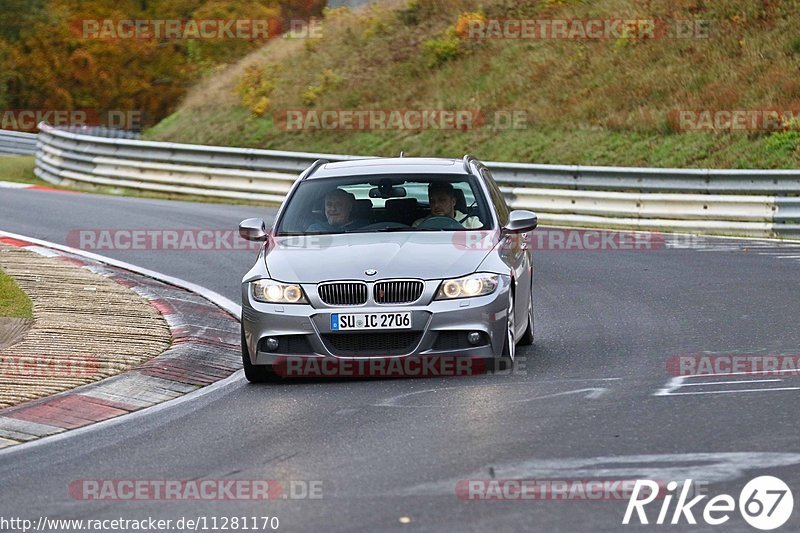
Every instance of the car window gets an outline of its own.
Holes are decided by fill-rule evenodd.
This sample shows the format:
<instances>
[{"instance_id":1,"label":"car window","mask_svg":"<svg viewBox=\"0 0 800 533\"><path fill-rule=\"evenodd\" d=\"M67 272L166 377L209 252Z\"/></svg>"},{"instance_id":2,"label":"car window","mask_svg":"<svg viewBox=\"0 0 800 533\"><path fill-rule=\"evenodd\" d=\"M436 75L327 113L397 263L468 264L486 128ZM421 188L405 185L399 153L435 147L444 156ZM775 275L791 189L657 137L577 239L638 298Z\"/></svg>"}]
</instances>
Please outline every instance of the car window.
<instances>
[{"instance_id":1,"label":"car window","mask_svg":"<svg viewBox=\"0 0 800 533\"><path fill-rule=\"evenodd\" d=\"M497 213L500 224L503 225L507 224L510 210L502 193L488 169L485 168L481 169L481 174L484 179L490 194L492 202Z\"/></svg>"},{"instance_id":2,"label":"car window","mask_svg":"<svg viewBox=\"0 0 800 533\"><path fill-rule=\"evenodd\" d=\"M473 176L421 175L405 176L369 175L367 176L311 179L303 181L289 198L276 228L279 234L329 233L379 231L456 231L472 229L489 229L492 225L491 208L478 185L477 180ZM450 190L456 207L447 216L430 221L440 209L430 206L428 188L433 186ZM340 207L330 205L326 210L326 203L336 204ZM456 224L447 222L448 217L454 220ZM339 209L349 213L340 213ZM339 199L331 199L331 195Z\"/></svg>"}]
</instances>

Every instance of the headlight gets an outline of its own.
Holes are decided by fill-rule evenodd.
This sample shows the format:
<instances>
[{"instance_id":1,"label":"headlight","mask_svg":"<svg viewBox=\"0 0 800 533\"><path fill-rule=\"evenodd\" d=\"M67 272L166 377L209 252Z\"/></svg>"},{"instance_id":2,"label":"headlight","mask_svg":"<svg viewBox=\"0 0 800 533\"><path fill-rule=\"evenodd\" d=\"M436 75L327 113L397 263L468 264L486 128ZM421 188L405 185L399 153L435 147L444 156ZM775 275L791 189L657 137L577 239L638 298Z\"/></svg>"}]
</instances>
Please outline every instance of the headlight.
<instances>
[{"instance_id":1,"label":"headlight","mask_svg":"<svg viewBox=\"0 0 800 533\"><path fill-rule=\"evenodd\" d=\"M443 281L438 291L435 300L441 300L465 298L480 296L492 293L498 287L499 277L497 274L479 273L460 278L447 280Z\"/></svg>"},{"instance_id":2,"label":"headlight","mask_svg":"<svg viewBox=\"0 0 800 533\"><path fill-rule=\"evenodd\" d=\"M254 298L259 301L267 303L306 304L308 303L302 289L299 285L289 284L283 284L272 280L262 279L252 283L252 293Z\"/></svg>"}]
</instances>

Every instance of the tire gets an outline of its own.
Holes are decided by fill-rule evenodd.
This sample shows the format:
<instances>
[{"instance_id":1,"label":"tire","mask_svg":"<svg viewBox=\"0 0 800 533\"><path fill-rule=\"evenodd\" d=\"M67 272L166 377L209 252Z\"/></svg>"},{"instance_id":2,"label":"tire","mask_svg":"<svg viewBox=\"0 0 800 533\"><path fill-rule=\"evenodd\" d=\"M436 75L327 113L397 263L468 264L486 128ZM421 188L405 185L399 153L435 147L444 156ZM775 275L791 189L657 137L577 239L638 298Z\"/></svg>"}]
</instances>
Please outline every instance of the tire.
<instances>
[{"instance_id":1,"label":"tire","mask_svg":"<svg viewBox=\"0 0 800 533\"><path fill-rule=\"evenodd\" d=\"M517 344L521 346L528 346L534 344L534 318L533 313L532 296L529 300L527 319L528 323L525 331L518 341Z\"/></svg>"},{"instance_id":2,"label":"tire","mask_svg":"<svg viewBox=\"0 0 800 533\"><path fill-rule=\"evenodd\" d=\"M245 377L250 383L261 383L275 381L281 379L274 372L271 366L265 365L253 365L250 359L250 356L245 337L243 325L241 327L241 343L242 359Z\"/></svg>"}]
</instances>

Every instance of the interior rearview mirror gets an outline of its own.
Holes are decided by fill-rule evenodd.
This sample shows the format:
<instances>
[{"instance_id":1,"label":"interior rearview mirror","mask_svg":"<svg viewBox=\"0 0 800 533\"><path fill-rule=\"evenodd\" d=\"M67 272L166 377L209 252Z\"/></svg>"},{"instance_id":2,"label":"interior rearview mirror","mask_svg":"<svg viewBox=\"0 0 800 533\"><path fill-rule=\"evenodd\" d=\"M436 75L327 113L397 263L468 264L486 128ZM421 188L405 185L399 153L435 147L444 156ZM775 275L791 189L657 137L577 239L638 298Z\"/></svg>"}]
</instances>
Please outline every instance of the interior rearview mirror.
<instances>
[{"instance_id":1,"label":"interior rearview mirror","mask_svg":"<svg viewBox=\"0 0 800 533\"><path fill-rule=\"evenodd\" d=\"M382 198L386 199L391 198L401 198L406 196L407 192L404 187L390 186L388 187L382 186L370 189L369 194L369 198Z\"/></svg>"}]
</instances>

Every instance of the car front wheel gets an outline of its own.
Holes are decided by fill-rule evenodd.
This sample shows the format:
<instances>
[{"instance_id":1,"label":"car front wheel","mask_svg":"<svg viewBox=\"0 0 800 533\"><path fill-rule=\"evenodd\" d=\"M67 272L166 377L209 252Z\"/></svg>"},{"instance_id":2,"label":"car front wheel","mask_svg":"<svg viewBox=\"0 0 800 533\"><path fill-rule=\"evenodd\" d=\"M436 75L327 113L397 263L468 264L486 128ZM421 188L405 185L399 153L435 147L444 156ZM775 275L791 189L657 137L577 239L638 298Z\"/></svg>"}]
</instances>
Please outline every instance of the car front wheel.
<instances>
[{"instance_id":1,"label":"car front wheel","mask_svg":"<svg viewBox=\"0 0 800 533\"><path fill-rule=\"evenodd\" d=\"M525 331L518 341L518 344L522 346L528 346L534 344L534 318L533 313L532 298L529 298L528 308L527 315L527 327Z\"/></svg>"}]
</instances>

